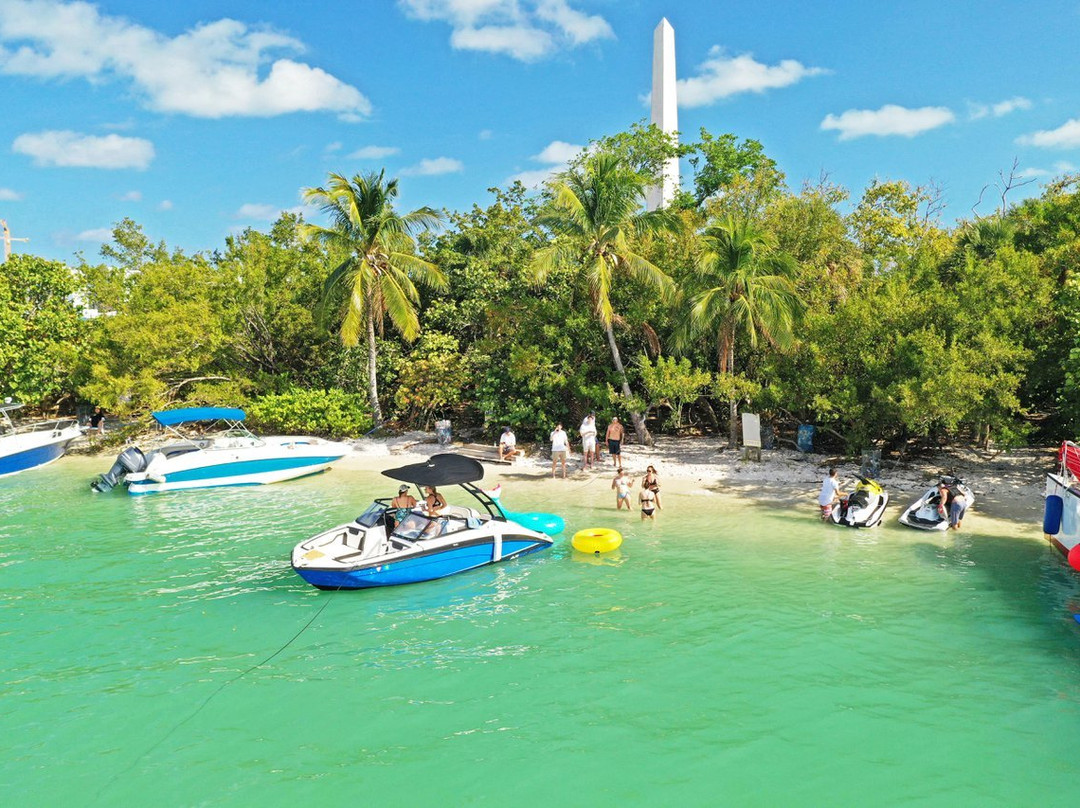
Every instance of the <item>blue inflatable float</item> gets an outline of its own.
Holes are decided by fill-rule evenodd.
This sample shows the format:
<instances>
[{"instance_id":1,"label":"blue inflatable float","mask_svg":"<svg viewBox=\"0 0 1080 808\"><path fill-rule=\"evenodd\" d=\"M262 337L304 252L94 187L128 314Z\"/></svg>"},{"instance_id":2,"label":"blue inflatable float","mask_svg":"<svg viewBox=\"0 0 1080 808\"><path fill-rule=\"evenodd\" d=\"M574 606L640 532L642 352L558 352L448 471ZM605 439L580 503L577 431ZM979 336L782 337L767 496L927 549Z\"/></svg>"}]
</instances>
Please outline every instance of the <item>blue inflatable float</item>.
<instances>
[{"instance_id":1,"label":"blue inflatable float","mask_svg":"<svg viewBox=\"0 0 1080 808\"><path fill-rule=\"evenodd\" d=\"M501 502L501 483L493 489L486 492L494 500L498 503L506 518L530 529L553 535L563 532L565 528L565 520L556 514L538 511L526 512L517 512L506 509Z\"/></svg>"}]
</instances>

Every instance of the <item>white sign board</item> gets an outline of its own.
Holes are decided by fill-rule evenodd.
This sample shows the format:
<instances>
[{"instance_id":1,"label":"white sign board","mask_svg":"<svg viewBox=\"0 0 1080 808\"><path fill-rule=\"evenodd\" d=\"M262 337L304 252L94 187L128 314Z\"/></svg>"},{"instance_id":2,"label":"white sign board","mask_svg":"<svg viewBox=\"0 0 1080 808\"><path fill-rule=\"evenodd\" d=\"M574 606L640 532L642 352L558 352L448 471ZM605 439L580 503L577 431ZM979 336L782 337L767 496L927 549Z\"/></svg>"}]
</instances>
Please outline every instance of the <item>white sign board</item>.
<instances>
[{"instance_id":1,"label":"white sign board","mask_svg":"<svg viewBox=\"0 0 1080 808\"><path fill-rule=\"evenodd\" d=\"M742 422L743 444L745 448L755 448L760 449L762 444L761 441L760 418L759 414L745 413L742 413Z\"/></svg>"}]
</instances>

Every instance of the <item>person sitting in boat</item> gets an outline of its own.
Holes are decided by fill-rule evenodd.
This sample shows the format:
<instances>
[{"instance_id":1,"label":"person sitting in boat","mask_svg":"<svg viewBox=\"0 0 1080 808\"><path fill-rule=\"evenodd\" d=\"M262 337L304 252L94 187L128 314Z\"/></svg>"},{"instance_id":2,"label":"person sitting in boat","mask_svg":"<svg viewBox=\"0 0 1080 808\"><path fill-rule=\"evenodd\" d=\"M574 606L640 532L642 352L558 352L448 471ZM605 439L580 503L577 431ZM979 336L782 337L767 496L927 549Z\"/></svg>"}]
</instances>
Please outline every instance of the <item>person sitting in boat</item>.
<instances>
[{"instance_id":1,"label":"person sitting in boat","mask_svg":"<svg viewBox=\"0 0 1080 808\"><path fill-rule=\"evenodd\" d=\"M409 493L409 486L404 484L399 487L398 495L392 499L390 503L390 509L387 515L388 527L388 531L392 531L395 524L399 524L407 518L417 504L417 500Z\"/></svg>"},{"instance_id":2,"label":"person sitting in boat","mask_svg":"<svg viewBox=\"0 0 1080 808\"><path fill-rule=\"evenodd\" d=\"M425 490L425 507L426 513L430 520L423 533L423 537L431 537L440 535L449 520L441 513L447 506L447 502L434 486L426 486Z\"/></svg>"}]
</instances>

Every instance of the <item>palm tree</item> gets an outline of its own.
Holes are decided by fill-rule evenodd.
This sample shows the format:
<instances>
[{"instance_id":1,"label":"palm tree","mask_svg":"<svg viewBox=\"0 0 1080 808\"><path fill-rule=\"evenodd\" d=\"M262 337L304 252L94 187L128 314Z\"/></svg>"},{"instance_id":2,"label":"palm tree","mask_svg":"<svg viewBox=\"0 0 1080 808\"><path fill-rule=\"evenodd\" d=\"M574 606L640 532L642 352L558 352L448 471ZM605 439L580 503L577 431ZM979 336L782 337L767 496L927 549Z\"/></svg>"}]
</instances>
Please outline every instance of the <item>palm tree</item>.
<instances>
[{"instance_id":1,"label":"palm tree","mask_svg":"<svg viewBox=\"0 0 1080 808\"><path fill-rule=\"evenodd\" d=\"M630 242L636 234L679 230L679 218L666 210L641 212L646 182L614 155L601 152L588 157L581 166L565 173L551 185L553 197L547 209L537 220L555 234L554 242L536 253L529 267L533 280L541 284L553 270L560 267L576 267L586 283L595 313L603 326L625 399L631 401L631 390L613 330L614 313L610 295L618 273L624 274L667 298L673 286L670 276L631 249ZM630 416L639 442L652 443L641 412L631 411Z\"/></svg>"},{"instance_id":2,"label":"palm tree","mask_svg":"<svg viewBox=\"0 0 1080 808\"><path fill-rule=\"evenodd\" d=\"M754 223L728 217L719 225L707 228L701 236L702 248L697 263L699 291L690 298L690 327L696 335L715 334L720 373L734 374L736 338L745 337L753 349L763 339L778 350L788 350L794 342L794 328L803 311L803 304L797 295L794 282L798 265L791 256L777 251L775 237ZM737 438L737 401L733 399L730 404L729 445L735 447Z\"/></svg>"},{"instance_id":3,"label":"palm tree","mask_svg":"<svg viewBox=\"0 0 1080 808\"><path fill-rule=\"evenodd\" d=\"M439 214L427 206L405 214L395 213L392 203L398 194L398 179L384 179L385 171L353 176L351 181L341 174L330 173L327 187L306 188L302 191L305 202L318 204L331 221L328 227L311 224L302 225L301 236L329 247L330 254L346 256L324 281L323 304L345 297L340 335L343 344L351 348L358 345L362 329L367 334L369 395L374 425L382 424L376 374L376 331L381 333L386 316L407 340L413 340L419 332L419 296L414 280L441 291L447 288L446 278L436 266L417 257L414 237L418 232L437 226L441 221Z\"/></svg>"}]
</instances>

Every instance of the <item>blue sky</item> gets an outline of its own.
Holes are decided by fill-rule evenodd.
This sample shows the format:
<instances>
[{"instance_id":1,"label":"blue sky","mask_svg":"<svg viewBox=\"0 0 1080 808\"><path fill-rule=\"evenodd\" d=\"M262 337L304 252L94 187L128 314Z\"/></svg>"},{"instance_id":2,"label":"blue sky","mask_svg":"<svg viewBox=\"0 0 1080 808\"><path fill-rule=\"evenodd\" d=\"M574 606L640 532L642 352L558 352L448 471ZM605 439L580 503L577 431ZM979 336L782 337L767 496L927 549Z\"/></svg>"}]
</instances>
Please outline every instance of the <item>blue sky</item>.
<instances>
[{"instance_id":1,"label":"blue sky","mask_svg":"<svg viewBox=\"0 0 1080 808\"><path fill-rule=\"evenodd\" d=\"M0 217L29 242L14 249L67 261L79 250L92 260L113 224L126 216L140 222L150 236L189 251L221 248L227 235L248 226L265 229L282 209L300 208L300 188L323 184L329 170L351 175L383 167L401 179L401 207L466 208L517 177L536 184L586 142L647 118L653 29L665 15L675 28L680 94L680 130L694 140L699 128L760 140L796 188L825 174L857 196L874 177L937 185L944 192L944 219L968 218L985 187L980 214L992 213L1009 170L1034 181L1010 194L1013 203L1058 174L1080 170L1079 2L764 2L751 5L697 0L376 0L295 3L205 0L168 4L114 0L0 0Z\"/></svg>"}]
</instances>

